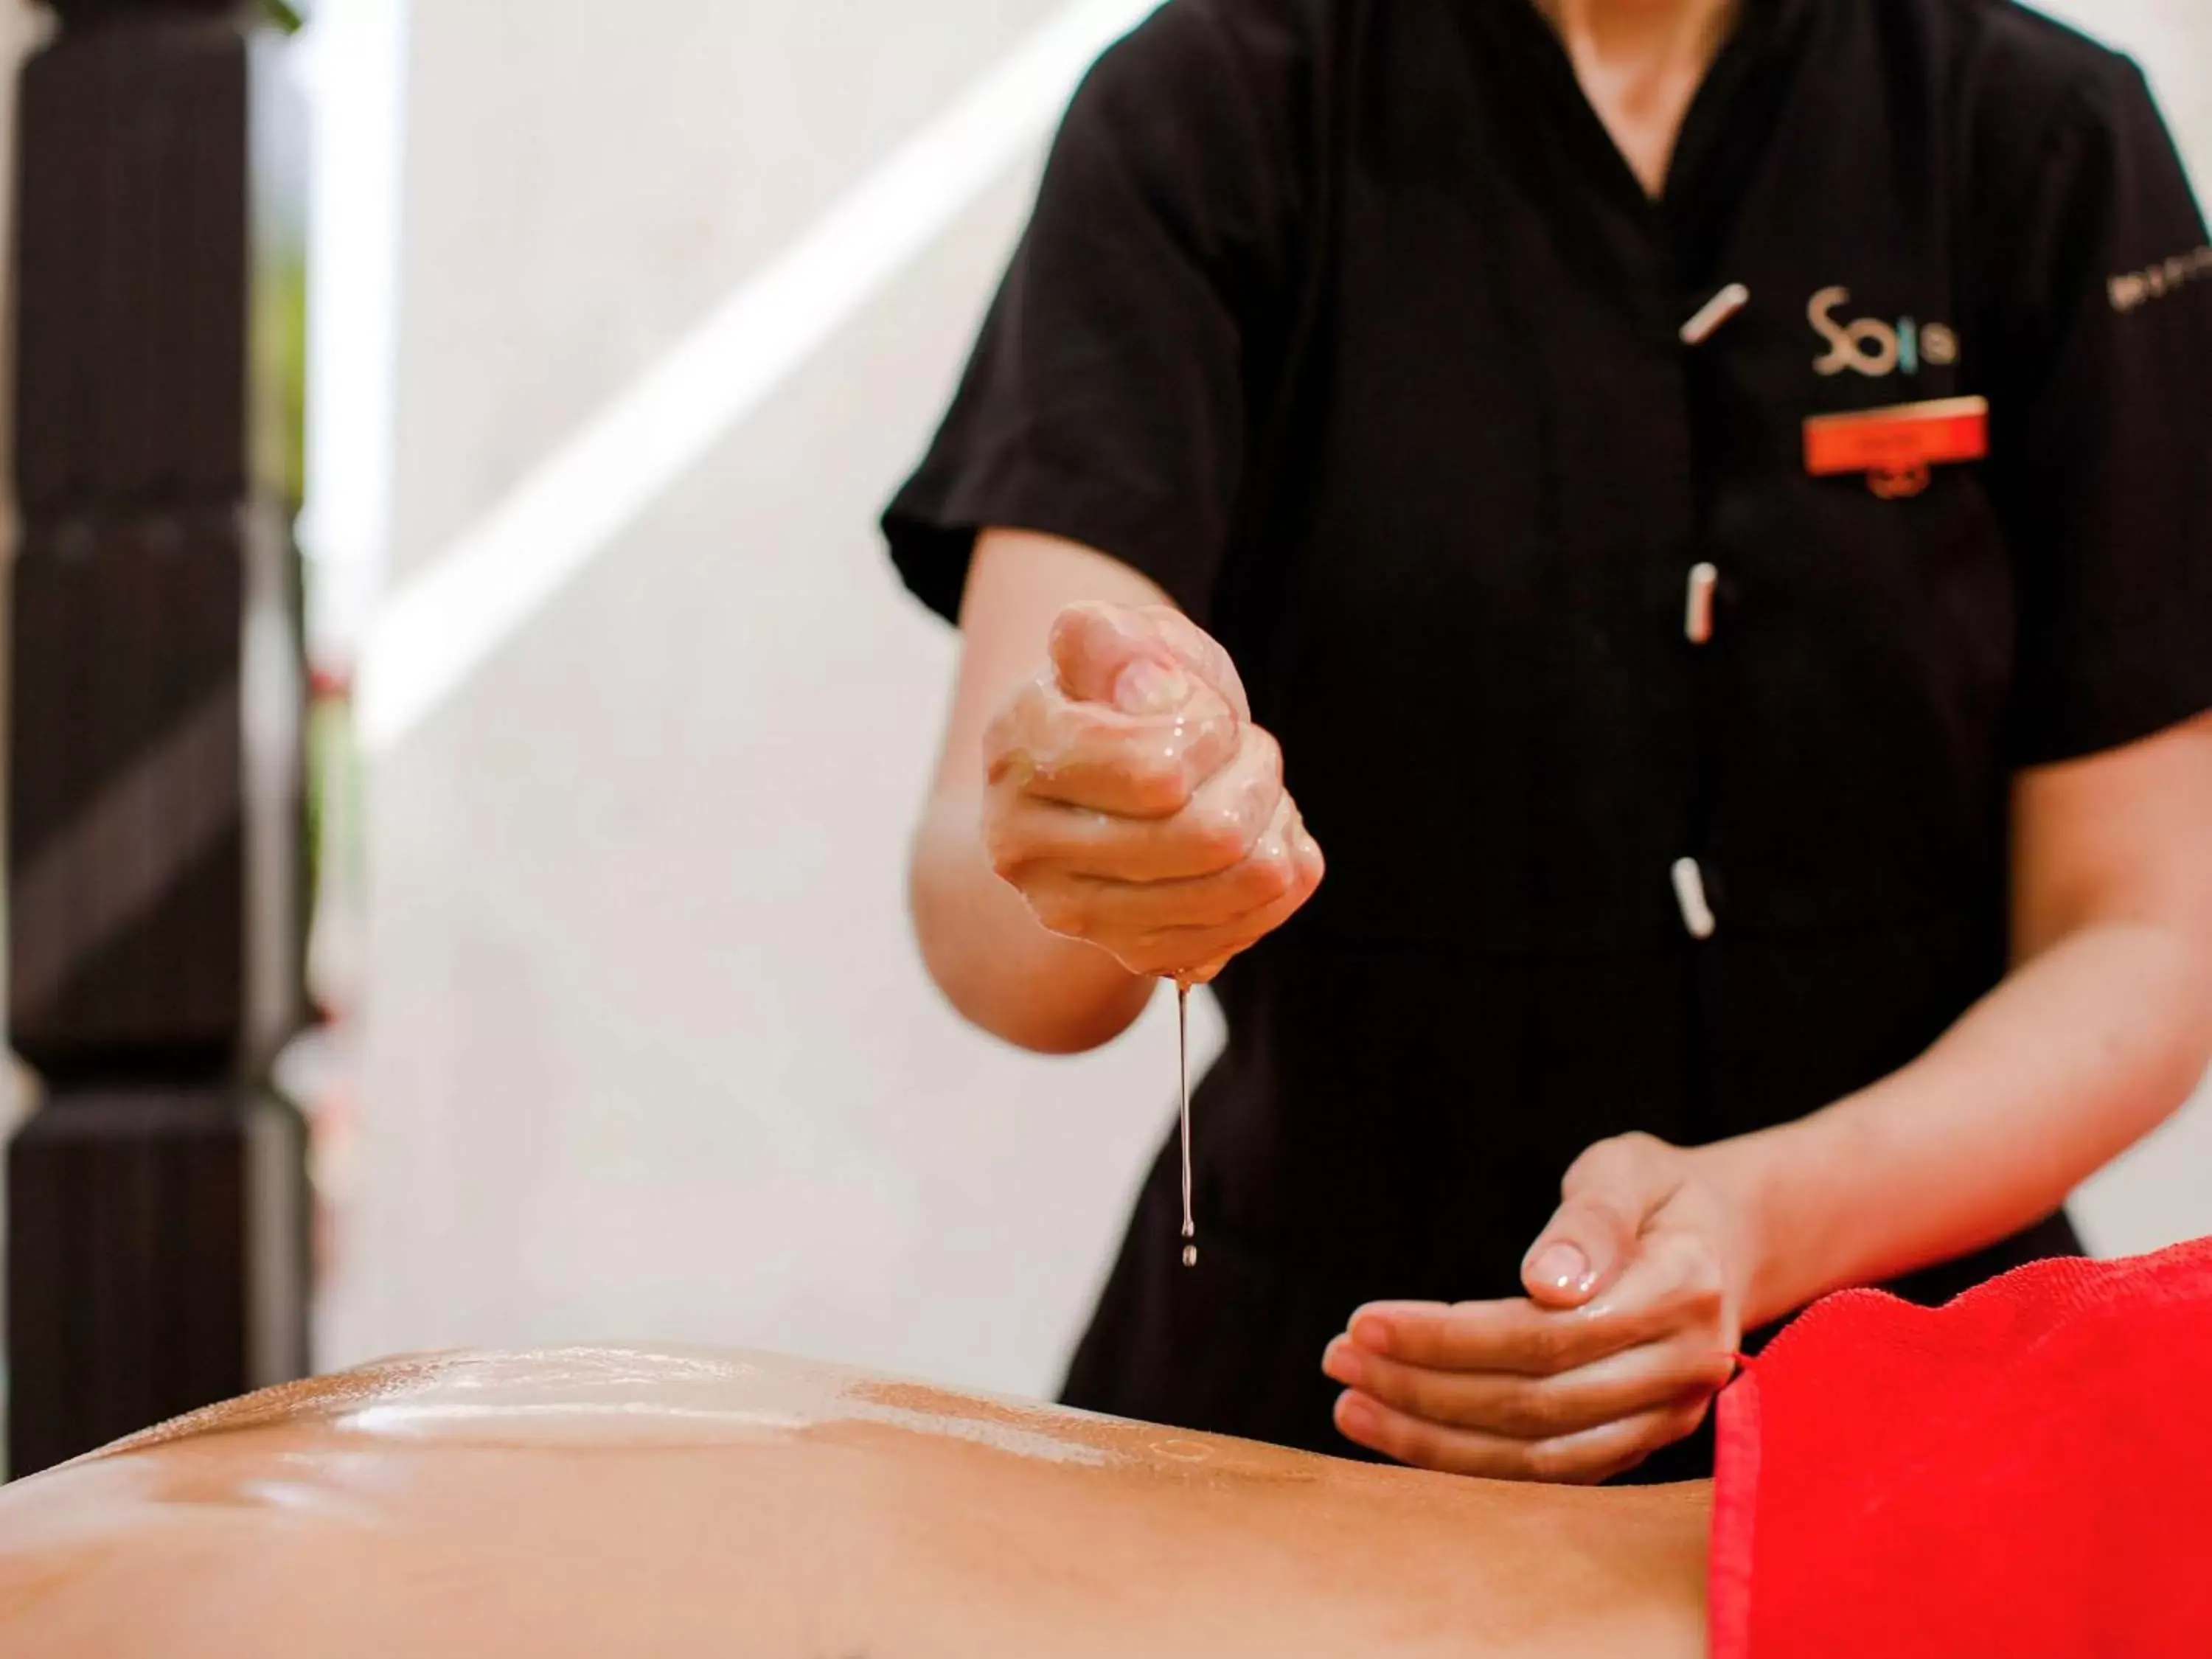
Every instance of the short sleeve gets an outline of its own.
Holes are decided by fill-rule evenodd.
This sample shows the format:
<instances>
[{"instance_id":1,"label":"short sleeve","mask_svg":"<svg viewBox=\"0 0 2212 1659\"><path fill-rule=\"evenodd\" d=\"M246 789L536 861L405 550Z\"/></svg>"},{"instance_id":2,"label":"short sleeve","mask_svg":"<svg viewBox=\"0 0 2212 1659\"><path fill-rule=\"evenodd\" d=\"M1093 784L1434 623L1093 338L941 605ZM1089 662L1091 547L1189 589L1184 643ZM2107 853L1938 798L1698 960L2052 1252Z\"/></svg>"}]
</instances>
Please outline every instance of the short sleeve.
<instances>
[{"instance_id":1,"label":"short sleeve","mask_svg":"<svg viewBox=\"0 0 2212 1659\"><path fill-rule=\"evenodd\" d=\"M2018 656L2011 745L2015 764L2045 764L2118 746L2212 708L2212 249L2178 154L2138 70L2111 57L2042 141L2048 147L2027 199L1992 229L1996 362L1990 364L1993 485L2016 564Z\"/></svg>"},{"instance_id":2,"label":"short sleeve","mask_svg":"<svg viewBox=\"0 0 2212 1659\"><path fill-rule=\"evenodd\" d=\"M883 518L891 555L907 586L935 611L956 617L975 533L987 526L1044 531L1096 547L1149 575L1194 617L1207 618L1243 479L1257 365L1288 276L1286 251L1300 197L1300 33L1278 0L1173 0L1100 58L1079 88L1051 149L1031 219L989 312L949 412L918 470L899 491Z\"/></svg>"}]
</instances>

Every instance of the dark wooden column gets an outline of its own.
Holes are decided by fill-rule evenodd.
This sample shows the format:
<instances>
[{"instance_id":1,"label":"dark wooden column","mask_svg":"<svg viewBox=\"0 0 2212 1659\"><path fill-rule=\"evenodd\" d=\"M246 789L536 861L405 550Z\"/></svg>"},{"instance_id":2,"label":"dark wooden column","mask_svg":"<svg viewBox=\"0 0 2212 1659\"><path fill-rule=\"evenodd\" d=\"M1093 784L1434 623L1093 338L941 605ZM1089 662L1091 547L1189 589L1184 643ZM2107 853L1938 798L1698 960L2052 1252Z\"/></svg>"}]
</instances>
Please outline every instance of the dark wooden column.
<instances>
[{"instance_id":1,"label":"dark wooden column","mask_svg":"<svg viewBox=\"0 0 2212 1659\"><path fill-rule=\"evenodd\" d=\"M59 27L22 70L17 155L14 477L20 509L9 666L9 1039L43 1082L42 1099L7 1148L9 1473L29 1474L159 1419L306 1370L307 1212L301 1118L263 1082L275 1050L301 1023L303 908L298 566L289 536L297 497L297 201L270 146L297 143L297 124L283 118L256 11L182 0L52 0Z\"/></svg>"}]
</instances>

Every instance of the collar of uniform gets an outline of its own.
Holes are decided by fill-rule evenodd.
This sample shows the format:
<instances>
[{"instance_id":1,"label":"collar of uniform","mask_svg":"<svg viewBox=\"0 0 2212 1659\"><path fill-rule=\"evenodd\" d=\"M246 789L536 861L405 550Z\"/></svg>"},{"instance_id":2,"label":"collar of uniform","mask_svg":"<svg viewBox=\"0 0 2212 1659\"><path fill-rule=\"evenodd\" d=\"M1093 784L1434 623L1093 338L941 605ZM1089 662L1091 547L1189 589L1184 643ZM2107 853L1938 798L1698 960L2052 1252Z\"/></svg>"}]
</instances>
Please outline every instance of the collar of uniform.
<instances>
[{"instance_id":1,"label":"collar of uniform","mask_svg":"<svg viewBox=\"0 0 2212 1659\"><path fill-rule=\"evenodd\" d=\"M1765 147L1764 142L1789 94L1809 20L1824 0L1743 0L1735 25L1701 82L1684 118L1663 196L1653 202L1584 94L1564 43L1534 0L1480 0L1462 15L1489 22L1492 45L1511 49L1534 75L1565 137L1582 150L1596 184L1673 240L1686 283L1697 283Z\"/></svg>"}]
</instances>

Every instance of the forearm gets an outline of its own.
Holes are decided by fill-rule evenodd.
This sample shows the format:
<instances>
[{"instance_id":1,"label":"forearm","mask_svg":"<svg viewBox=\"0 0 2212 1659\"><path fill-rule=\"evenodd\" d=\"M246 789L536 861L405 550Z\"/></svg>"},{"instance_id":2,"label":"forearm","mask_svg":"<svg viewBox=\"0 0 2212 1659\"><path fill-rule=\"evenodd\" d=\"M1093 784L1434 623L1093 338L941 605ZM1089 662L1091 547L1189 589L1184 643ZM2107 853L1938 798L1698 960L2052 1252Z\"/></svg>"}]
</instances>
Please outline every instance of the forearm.
<instances>
[{"instance_id":1,"label":"forearm","mask_svg":"<svg viewBox=\"0 0 2212 1659\"><path fill-rule=\"evenodd\" d=\"M1762 1324L1837 1286L1878 1280L1996 1241L2057 1208L2081 1180L2154 1127L2186 1099L2212 1056L2212 965L2203 943L2184 930L2120 921L2081 927L2021 966L1918 1060L1881 1082L1800 1121L1703 1148L1698 1153L1747 1218L1750 1267L1745 1325Z\"/></svg>"},{"instance_id":2,"label":"forearm","mask_svg":"<svg viewBox=\"0 0 2212 1659\"><path fill-rule=\"evenodd\" d=\"M1039 924L1019 892L993 871L980 835L981 799L972 794L940 792L930 799L915 838L909 870L909 897L917 939L931 975L954 1006L972 1023L1020 1047L1044 1053L1076 1053L1097 1048L1115 1037L1139 1017L1158 983L1131 974L1106 952L1089 944L1051 933Z\"/></svg>"},{"instance_id":3,"label":"forearm","mask_svg":"<svg viewBox=\"0 0 2212 1659\"><path fill-rule=\"evenodd\" d=\"M1048 933L1038 923L1021 894L993 869L982 833L985 737L994 717L1045 664L1056 620L1068 606L1088 600L1134 607L1164 603L1166 597L1152 581L1097 550L1036 532L994 528L978 535L962 608L963 651L940 761L909 852L909 901L918 942L932 977L959 1012L974 1024L1020 1047L1047 1053L1079 1053L1106 1043L1134 1021L1156 988L1091 945Z\"/></svg>"}]
</instances>

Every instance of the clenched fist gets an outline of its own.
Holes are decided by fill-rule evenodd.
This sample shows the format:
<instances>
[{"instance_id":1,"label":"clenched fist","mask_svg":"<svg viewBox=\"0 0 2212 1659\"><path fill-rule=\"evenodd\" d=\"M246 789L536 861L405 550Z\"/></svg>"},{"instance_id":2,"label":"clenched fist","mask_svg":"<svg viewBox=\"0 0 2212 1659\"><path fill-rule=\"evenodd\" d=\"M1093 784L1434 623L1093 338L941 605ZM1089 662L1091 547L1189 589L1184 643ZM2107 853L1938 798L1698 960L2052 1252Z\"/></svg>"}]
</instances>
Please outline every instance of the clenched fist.
<instances>
[{"instance_id":1,"label":"clenched fist","mask_svg":"<svg viewBox=\"0 0 2212 1659\"><path fill-rule=\"evenodd\" d=\"M1253 720L1241 680L1223 647L1179 611L1164 606L1133 608L1092 603L1068 606L1052 625L1048 664L1001 705L985 733L984 837L994 870L1022 893L1045 928L1099 945L1133 973L1198 982L1289 918L1310 898L1323 876L1323 858L1283 785L1281 750Z\"/></svg>"}]
</instances>

